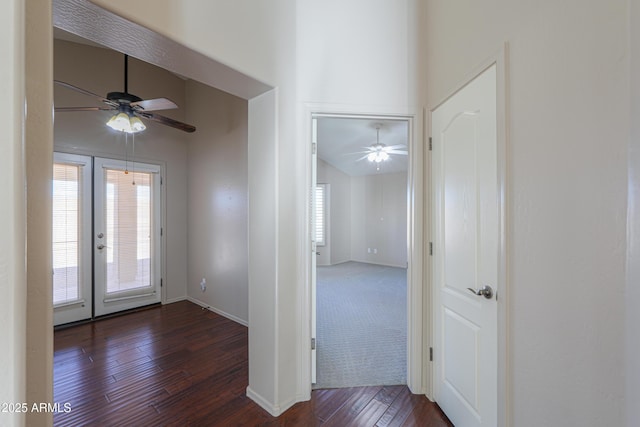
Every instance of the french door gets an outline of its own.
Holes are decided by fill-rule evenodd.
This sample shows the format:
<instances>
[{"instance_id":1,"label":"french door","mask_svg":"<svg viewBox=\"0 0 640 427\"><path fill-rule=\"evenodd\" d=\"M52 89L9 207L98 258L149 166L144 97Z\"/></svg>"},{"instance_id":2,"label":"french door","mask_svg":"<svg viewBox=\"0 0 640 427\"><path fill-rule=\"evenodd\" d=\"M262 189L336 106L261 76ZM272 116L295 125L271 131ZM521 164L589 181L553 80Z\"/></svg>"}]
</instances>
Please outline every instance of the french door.
<instances>
[{"instance_id":1,"label":"french door","mask_svg":"<svg viewBox=\"0 0 640 427\"><path fill-rule=\"evenodd\" d=\"M81 320L160 302L161 269L160 166L138 163L133 164L115 160L58 153L54 153L53 212L53 258L54 274L53 285L54 321L56 325Z\"/></svg>"}]
</instances>

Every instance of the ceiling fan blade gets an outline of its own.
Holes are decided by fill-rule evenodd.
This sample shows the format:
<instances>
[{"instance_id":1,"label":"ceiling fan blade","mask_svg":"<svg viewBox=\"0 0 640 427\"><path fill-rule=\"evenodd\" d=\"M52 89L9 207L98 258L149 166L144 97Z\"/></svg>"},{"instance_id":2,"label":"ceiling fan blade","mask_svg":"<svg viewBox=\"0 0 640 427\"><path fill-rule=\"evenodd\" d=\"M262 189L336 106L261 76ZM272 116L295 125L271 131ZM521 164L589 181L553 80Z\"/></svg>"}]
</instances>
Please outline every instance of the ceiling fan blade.
<instances>
[{"instance_id":1,"label":"ceiling fan blade","mask_svg":"<svg viewBox=\"0 0 640 427\"><path fill-rule=\"evenodd\" d=\"M89 96L93 97L105 103L114 107L116 107L119 105L117 103L101 96L86 90L62 81L54 80L54 84L55 83L59 85Z\"/></svg>"},{"instance_id":2,"label":"ceiling fan blade","mask_svg":"<svg viewBox=\"0 0 640 427\"><path fill-rule=\"evenodd\" d=\"M368 158L368 155L369 154L365 155L357 159L356 161L361 161Z\"/></svg>"},{"instance_id":3,"label":"ceiling fan blade","mask_svg":"<svg viewBox=\"0 0 640 427\"><path fill-rule=\"evenodd\" d=\"M384 150L395 150L402 149L406 150L406 145L402 144L397 144L395 145L389 146L385 146Z\"/></svg>"},{"instance_id":4,"label":"ceiling fan blade","mask_svg":"<svg viewBox=\"0 0 640 427\"><path fill-rule=\"evenodd\" d=\"M389 154L407 155L408 155L408 153L407 151L397 150L387 150L386 152Z\"/></svg>"},{"instance_id":5,"label":"ceiling fan blade","mask_svg":"<svg viewBox=\"0 0 640 427\"><path fill-rule=\"evenodd\" d=\"M55 112L68 112L89 111L110 111L115 110L115 108L109 107L55 107Z\"/></svg>"},{"instance_id":6,"label":"ceiling fan blade","mask_svg":"<svg viewBox=\"0 0 640 427\"><path fill-rule=\"evenodd\" d=\"M161 115L157 114L150 113L142 111L135 111L135 114L141 117L181 130L190 133L195 132L196 128L193 126Z\"/></svg>"},{"instance_id":7,"label":"ceiling fan blade","mask_svg":"<svg viewBox=\"0 0 640 427\"><path fill-rule=\"evenodd\" d=\"M174 102L169 99L165 98L156 98L154 99L144 100L136 102L132 102L130 105L133 107L139 107L146 111L157 111L161 110L174 109L179 108Z\"/></svg>"}]
</instances>

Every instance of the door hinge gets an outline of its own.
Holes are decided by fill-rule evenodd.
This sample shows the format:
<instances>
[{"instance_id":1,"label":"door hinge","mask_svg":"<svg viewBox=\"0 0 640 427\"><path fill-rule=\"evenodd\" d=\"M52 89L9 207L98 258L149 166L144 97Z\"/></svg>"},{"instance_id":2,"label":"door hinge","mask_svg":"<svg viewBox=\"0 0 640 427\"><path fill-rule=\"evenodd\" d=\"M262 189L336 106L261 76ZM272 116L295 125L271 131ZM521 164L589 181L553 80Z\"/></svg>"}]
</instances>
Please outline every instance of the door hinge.
<instances>
[{"instance_id":1,"label":"door hinge","mask_svg":"<svg viewBox=\"0 0 640 427\"><path fill-rule=\"evenodd\" d=\"M163 185L163 178L161 175L160 180L160 185Z\"/></svg>"},{"instance_id":2,"label":"door hinge","mask_svg":"<svg viewBox=\"0 0 640 427\"><path fill-rule=\"evenodd\" d=\"M160 232L160 236L163 236L163 228L161 228Z\"/></svg>"},{"instance_id":3,"label":"door hinge","mask_svg":"<svg viewBox=\"0 0 640 427\"><path fill-rule=\"evenodd\" d=\"M432 151L432 137L429 137L429 151Z\"/></svg>"},{"instance_id":4,"label":"door hinge","mask_svg":"<svg viewBox=\"0 0 640 427\"><path fill-rule=\"evenodd\" d=\"M431 242L429 242L429 255L432 256L433 254L433 243Z\"/></svg>"},{"instance_id":5,"label":"door hinge","mask_svg":"<svg viewBox=\"0 0 640 427\"><path fill-rule=\"evenodd\" d=\"M161 277L160 282L160 287L163 287L163 280Z\"/></svg>"},{"instance_id":6,"label":"door hinge","mask_svg":"<svg viewBox=\"0 0 640 427\"><path fill-rule=\"evenodd\" d=\"M312 154L314 154L314 156L317 152L317 143L313 142L312 145Z\"/></svg>"},{"instance_id":7,"label":"door hinge","mask_svg":"<svg viewBox=\"0 0 640 427\"><path fill-rule=\"evenodd\" d=\"M429 360L432 361L433 361L433 349L431 346L429 349Z\"/></svg>"},{"instance_id":8,"label":"door hinge","mask_svg":"<svg viewBox=\"0 0 640 427\"><path fill-rule=\"evenodd\" d=\"M316 340L315 338L311 338L311 350L315 350L316 348Z\"/></svg>"}]
</instances>

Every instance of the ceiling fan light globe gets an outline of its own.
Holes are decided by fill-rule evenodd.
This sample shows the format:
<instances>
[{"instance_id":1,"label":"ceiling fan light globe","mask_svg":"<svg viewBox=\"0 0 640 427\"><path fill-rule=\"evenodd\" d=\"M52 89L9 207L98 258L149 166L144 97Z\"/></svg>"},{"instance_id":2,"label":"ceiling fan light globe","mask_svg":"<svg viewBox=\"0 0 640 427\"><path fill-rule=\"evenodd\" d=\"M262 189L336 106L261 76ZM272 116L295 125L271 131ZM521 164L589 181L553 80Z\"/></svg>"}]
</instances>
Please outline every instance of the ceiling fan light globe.
<instances>
[{"instance_id":1,"label":"ceiling fan light globe","mask_svg":"<svg viewBox=\"0 0 640 427\"><path fill-rule=\"evenodd\" d=\"M380 154L381 161L385 161L389 159L389 154L387 152L383 151L381 151Z\"/></svg>"},{"instance_id":2,"label":"ceiling fan light globe","mask_svg":"<svg viewBox=\"0 0 640 427\"><path fill-rule=\"evenodd\" d=\"M147 128L146 127L145 125L139 117L135 116L134 116L130 118L130 123L131 133L135 133L143 131Z\"/></svg>"},{"instance_id":3,"label":"ceiling fan light globe","mask_svg":"<svg viewBox=\"0 0 640 427\"><path fill-rule=\"evenodd\" d=\"M112 117L106 124L113 129L119 131L123 131L131 134L131 125L128 114L121 112Z\"/></svg>"},{"instance_id":4,"label":"ceiling fan light globe","mask_svg":"<svg viewBox=\"0 0 640 427\"><path fill-rule=\"evenodd\" d=\"M376 153L372 153L374 152L368 154L367 159L371 162L375 161L376 159Z\"/></svg>"}]
</instances>

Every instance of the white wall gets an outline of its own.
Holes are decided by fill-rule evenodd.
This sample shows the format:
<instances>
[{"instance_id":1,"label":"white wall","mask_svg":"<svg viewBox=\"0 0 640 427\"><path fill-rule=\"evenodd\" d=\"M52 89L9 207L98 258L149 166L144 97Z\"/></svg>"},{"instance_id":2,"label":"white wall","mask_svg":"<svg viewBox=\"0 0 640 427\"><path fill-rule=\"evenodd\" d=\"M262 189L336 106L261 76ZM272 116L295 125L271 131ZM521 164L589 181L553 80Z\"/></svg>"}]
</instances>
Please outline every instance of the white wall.
<instances>
[{"instance_id":1,"label":"white wall","mask_svg":"<svg viewBox=\"0 0 640 427\"><path fill-rule=\"evenodd\" d=\"M625 242L627 146L629 122L628 2L623 0L599 1L532 1L511 2L505 0L448 2L427 0L426 17L428 108L432 108L467 78L474 69L509 42L510 91L509 102L508 186L509 334L510 377L508 396L511 419L508 425L529 426L552 425L624 425L625 340L624 336Z\"/></svg>"},{"instance_id":2,"label":"white wall","mask_svg":"<svg viewBox=\"0 0 640 427\"><path fill-rule=\"evenodd\" d=\"M330 105L334 105L338 108L366 108L368 112L414 110L417 95L411 36L413 30L411 20L413 2L406 0L397 1L383 0L352 0L347 2L339 0L318 1L304 0L298 2L298 53L299 97L302 102Z\"/></svg>"},{"instance_id":3,"label":"white wall","mask_svg":"<svg viewBox=\"0 0 640 427\"><path fill-rule=\"evenodd\" d=\"M25 5L25 22L27 34L24 55L26 91L24 106L26 115L25 128L25 149L22 154L26 160L26 257L27 261L26 350L26 402L53 402L53 360L52 253L51 192L53 152L52 82L53 55L51 51L51 4L37 0L26 0ZM53 414L44 412L27 412L25 426L52 425Z\"/></svg>"},{"instance_id":4,"label":"white wall","mask_svg":"<svg viewBox=\"0 0 640 427\"><path fill-rule=\"evenodd\" d=\"M0 291L4 297L0 299L0 335L5 340L0 355L0 402L26 402L26 362L26 340L25 336L26 324L25 229L25 173L22 154L24 149L23 137L25 87L24 70L24 46L20 37L24 30L24 1L12 0L5 3L5 11L0 16L0 49L5 59L0 64L0 91L5 97L5 102L0 104L0 126L4 131L4 135L0 142L0 180L4 185L0 186L0 196L6 205L0 211ZM15 426L24 425L24 414L15 413L0 413L0 425Z\"/></svg>"},{"instance_id":5,"label":"white wall","mask_svg":"<svg viewBox=\"0 0 640 427\"><path fill-rule=\"evenodd\" d=\"M333 265L349 261L355 261L406 268L407 264L407 173L401 173L359 176L349 176L319 158L317 172L318 183L329 183L329 208L327 245L318 247L317 265Z\"/></svg>"},{"instance_id":6,"label":"white wall","mask_svg":"<svg viewBox=\"0 0 640 427\"><path fill-rule=\"evenodd\" d=\"M403 173L386 174L352 177L351 184L351 196L353 203L351 213L351 260L398 267L407 267L407 175Z\"/></svg>"},{"instance_id":7,"label":"white wall","mask_svg":"<svg viewBox=\"0 0 640 427\"><path fill-rule=\"evenodd\" d=\"M246 325L248 321L248 257L247 214L248 208L247 173L247 101L193 81L188 81L186 85L186 95L187 101L186 118L189 123L198 123L198 129L188 144L188 281L187 288L188 296L224 315ZM200 282L203 277L207 280L206 292L201 291Z\"/></svg>"},{"instance_id":8,"label":"white wall","mask_svg":"<svg viewBox=\"0 0 640 427\"><path fill-rule=\"evenodd\" d=\"M328 203L329 210L328 215L326 245L317 248L318 255L317 260L318 265L333 265L351 260L351 239L350 235L351 221L351 177L347 175L321 159L318 159L317 166L317 182L322 183L329 184Z\"/></svg>"},{"instance_id":9,"label":"white wall","mask_svg":"<svg viewBox=\"0 0 640 427\"><path fill-rule=\"evenodd\" d=\"M147 130L136 136L136 160L165 165L164 185L166 192L166 214L164 234L166 245L166 275L163 282L168 302L186 297L187 266L187 149L190 138L198 133L190 134L146 120ZM124 91L123 71L124 62L122 53L65 41L55 40L54 78L104 96L110 91ZM105 125L109 112L80 112L76 113L57 113L55 118L54 137L54 148L58 151L101 156L109 158L124 159L124 145ZM129 92L146 99L158 97L166 97L174 101L180 109L163 111L163 115L184 121L187 102L185 96L185 82L171 73L148 64L129 58ZM89 97L55 85L56 106L78 106L95 105ZM202 123L192 123L197 127Z\"/></svg>"},{"instance_id":10,"label":"white wall","mask_svg":"<svg viewBox=\"0 0 640 427\"><path fill-rule=\"evenodd\" d=\"M627 342L626 357L626 403L627 427L640 425L640 411L634 403L640 401L640 341L638 330L640 323L640 261L640 121L631 119L631 129L629 142L628 165L629 170L628 179L628 203L627 222L628 228L627 257L627 285L625 294L626 306L626 338ZM630 28L630 86L631 91L630 114L632 118L640 117L640 51L640 4L631 1Z\"/></svg>"}]
</instances>

